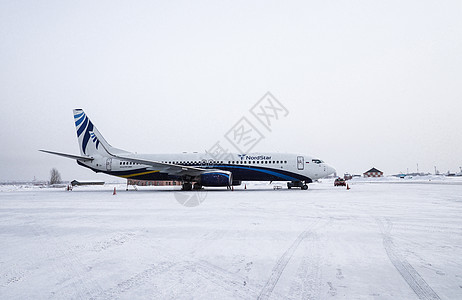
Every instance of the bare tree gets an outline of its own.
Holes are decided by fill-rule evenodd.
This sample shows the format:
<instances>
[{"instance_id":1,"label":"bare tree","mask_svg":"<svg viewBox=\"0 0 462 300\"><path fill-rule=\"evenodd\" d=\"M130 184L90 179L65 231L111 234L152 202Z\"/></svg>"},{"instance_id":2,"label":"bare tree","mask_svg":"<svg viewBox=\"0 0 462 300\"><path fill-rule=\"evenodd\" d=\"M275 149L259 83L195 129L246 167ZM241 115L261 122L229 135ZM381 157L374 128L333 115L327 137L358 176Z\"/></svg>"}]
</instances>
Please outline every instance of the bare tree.
<instances>
[{"instance_id":1,"label":"bare tree","mask_svg":"<svg viewBox=\"0 0 462 300\"><path fill-rule=\"evenodd\" d=\"M56 168L52 168L50 172L50 185L57 184L61 182L61 176L59 172Z\"/></svg>"}]
</instances>

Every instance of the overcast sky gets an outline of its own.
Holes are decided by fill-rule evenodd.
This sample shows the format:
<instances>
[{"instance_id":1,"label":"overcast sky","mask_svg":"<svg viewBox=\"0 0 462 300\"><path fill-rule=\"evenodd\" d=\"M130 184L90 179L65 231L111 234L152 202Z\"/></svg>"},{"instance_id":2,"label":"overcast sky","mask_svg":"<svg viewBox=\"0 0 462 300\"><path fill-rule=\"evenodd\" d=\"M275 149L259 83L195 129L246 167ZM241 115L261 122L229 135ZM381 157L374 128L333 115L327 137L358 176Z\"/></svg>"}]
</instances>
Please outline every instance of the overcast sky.
<instances>
[{"instance_id":1,"label":"overcast sky","mask_svg":"<svg viewBox=\"0 0 462 300\"><path fill-rule=\"evenodd\" d=\"M75 161L38 152L42 149L79 154L72 109L82 107L112 146L140 153L163 153L206 150L218 141L243 117L259 126L248 110L269 90L287 109L289 114L274 122L270 132L258 127L266 137L252 150L262 152L289 152L315 155L336 167L339 172L361 173L374 166L388 174L417 170L433 172L436 165L441 172L458 171L462 163L462 1L132 1L15 1L1 0L0 5L0 92L1 106L0 129L0 181L47 179L51 168L56 166L64 179L110 179L77 165Z\"/></svg>"}]
</instances>

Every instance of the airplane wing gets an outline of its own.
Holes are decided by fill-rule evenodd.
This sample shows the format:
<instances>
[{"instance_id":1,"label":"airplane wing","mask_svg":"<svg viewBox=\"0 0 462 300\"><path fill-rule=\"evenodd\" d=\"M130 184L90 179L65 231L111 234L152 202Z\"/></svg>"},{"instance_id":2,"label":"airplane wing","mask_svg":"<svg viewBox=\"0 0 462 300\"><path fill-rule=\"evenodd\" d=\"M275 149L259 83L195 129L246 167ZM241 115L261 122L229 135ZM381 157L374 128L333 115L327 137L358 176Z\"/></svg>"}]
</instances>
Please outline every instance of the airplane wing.
<instances>
[{"instance_id":1,"label":"airplane wing","mask_svg":"<svg viewBox=\"0 0 462 300\"><path fill-rule=\"evenodd\" d=\"M91 161L95 159L91 157L81 156L74 155L62 153L45 150L39 150L39 151L51 154L62 156L68 158L74 159L82 161Z\"/></svg>"},{"instance_id":2,"label":"airplane wing","mask_svg":"<svg viewBox=\"0 0 462 300\"><path fill-rule=\"evenodd\" d=\"M215 169L207 169L195 167L181 165L173 164L163 163L156 161L149 160L138 158L126 157L115 155L113 155L117 158L128 161L144 165L150 165L154 170L158 170L164 173L167 173L171 175L180 176L190 176L194 177L199 175L205 173L216 171Z\"/></svg>"}]
</instances>

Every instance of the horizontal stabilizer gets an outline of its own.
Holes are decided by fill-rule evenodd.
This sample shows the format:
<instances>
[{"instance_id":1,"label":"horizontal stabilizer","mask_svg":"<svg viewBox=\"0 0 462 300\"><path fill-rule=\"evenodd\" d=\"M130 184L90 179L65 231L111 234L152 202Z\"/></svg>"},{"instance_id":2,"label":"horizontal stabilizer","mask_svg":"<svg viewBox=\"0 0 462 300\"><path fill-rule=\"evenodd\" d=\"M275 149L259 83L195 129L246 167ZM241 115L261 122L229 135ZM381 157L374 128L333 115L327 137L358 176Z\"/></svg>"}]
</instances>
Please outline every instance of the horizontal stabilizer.
<instances>
[{"instance_id":1,"label":"horizontal stabilizer","mask_svg":"<svg viewBox=\"0 0 462 300\"><path fill-rule=\"evenodd\" d=\"M83 161L92 161L93 159L94 158L89 157L74 155L62 153L50 151L44 150L39 150L39 151L64 157L78 160Z\"/></svg>"}]
</instances>

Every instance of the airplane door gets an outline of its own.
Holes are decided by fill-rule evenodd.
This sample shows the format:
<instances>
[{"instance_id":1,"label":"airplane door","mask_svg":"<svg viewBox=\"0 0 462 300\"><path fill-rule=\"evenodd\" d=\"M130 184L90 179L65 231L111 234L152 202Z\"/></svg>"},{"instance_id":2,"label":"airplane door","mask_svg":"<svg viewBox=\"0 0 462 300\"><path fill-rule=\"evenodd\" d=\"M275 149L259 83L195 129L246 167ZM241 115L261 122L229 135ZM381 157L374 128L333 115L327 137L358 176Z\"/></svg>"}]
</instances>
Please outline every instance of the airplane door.
<instances>
[{"instance_id":1,"label":"airplane door","mask_svg":"<svg viewBox=\"0 0 462 300\"><path fill-rule=\"evenodd\" d=\"M297 166L298 170L303 170L304 168L304 157L302 156L298 156L297 159Z\"/></svg>"},{"instance_id":2,"label":"airplane door","mask_svg":"<svg viewBox=\"0 0 462 300\"><path fill-rule=\"evenodd\" d=\"M206 159L202 159L201 162L201 166L202 168L206 168L208 165L208 163Z\"/></svg>"},{"instance_id":3,"label":"airplane door","mask_svg":"<svg viewBox=\"0 0 462 300\"><path fill-rule=\"evenodd\" d=\"M106 167L107 171L111 171L112 167L112 158L108 158L106 162Z\"/></svg>"}]
</instances>

